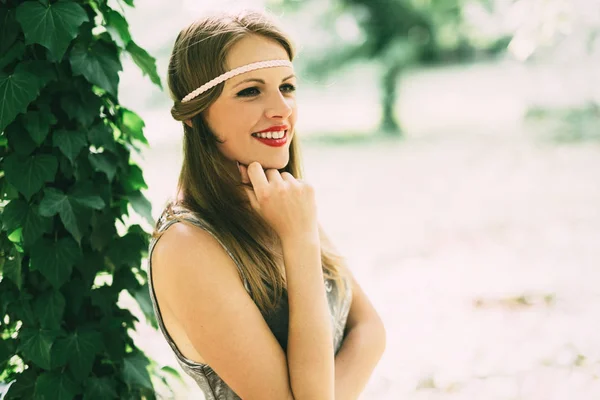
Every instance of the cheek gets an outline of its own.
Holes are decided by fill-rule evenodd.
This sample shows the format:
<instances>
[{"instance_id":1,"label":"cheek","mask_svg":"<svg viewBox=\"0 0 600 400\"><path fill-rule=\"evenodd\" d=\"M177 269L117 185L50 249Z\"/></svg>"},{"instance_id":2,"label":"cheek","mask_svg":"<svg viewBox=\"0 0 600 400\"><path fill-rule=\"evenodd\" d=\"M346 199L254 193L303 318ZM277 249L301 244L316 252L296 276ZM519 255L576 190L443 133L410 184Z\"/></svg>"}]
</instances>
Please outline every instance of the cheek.
<instances>
[{"instance_id":1,"label":"cheek","mask_svg":"<svg viewBox=\"0 0 600 400\"><path fill-rule=\"evenodd\" d=\"M260 118L260 112L254 107L248 104L241 104L233 102L231 103L221 103L218 107L214 107L207 116L211 122L211 126L214 128L214 132L222 139L227 141L231 140L236 141L241 137L250 135L252 129Z\"/></svg>"}]
</instances>

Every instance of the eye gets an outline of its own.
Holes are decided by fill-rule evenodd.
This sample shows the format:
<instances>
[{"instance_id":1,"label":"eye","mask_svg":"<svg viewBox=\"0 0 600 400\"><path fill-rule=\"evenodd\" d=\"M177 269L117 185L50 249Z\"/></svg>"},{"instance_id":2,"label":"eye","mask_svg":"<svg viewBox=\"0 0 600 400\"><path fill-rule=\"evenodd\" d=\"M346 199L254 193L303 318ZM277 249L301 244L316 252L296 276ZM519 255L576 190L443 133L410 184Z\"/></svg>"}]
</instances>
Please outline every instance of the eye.
<instances>
[{"instance_id":1,"label":"eye","mask_svg":"<svg viewBox=\"0 0 600 400\"><path fill-rule=\"evenodd\" d=\"M281 86L281 88L285 88L285 92L286 90L288 93L292 93L292 92L296 91L296 87L294 85L290 84L285 84Z\"/></svg>"},{"instance_id":2,"label":"eye","mask_svg":"<svg viewBox=\"0 0 600 400\"><path fill-rule=\"evenodd\" d=\"M249 87L251 88L247 88L237 93L237 96L242 97L250 97L260 93L256 87Z\"/></svg>"},{"instance_id":3,"label":"eye","mask_svg":"<svg viewBox=\"0 0 600 400\"><path fill-rule=\"evenodd\" d=\"M238 98L239 97L252 97L257 95L261 93L257 87L251 87L243 90L237 93ZM290 84L284 84L279 87L285 92L288 93L292 93L296 91L296 87L294 85Z\"/></svg>"}]
</instances>

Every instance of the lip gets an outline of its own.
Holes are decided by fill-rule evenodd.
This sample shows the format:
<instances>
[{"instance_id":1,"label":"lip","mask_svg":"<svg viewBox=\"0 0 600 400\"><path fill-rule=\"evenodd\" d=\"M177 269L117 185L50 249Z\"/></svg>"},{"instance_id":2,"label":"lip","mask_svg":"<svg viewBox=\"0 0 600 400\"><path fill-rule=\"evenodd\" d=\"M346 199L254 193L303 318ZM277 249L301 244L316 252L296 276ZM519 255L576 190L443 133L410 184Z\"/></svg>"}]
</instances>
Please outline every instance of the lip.
<instances>
[{"instance_id":1,"label":"lip","mask_svg":"<svg viewBox=\"0 0 600 400\"><path fill-rule=\"evenodd\" d=\"M268 139L252 136L254 139L258 140L264 144L265 144L272 147L279 147L283 146L287 143L288 139L288 130L286 130L283 137L279 139Z\"/></svg>"},{"instance_id":2,"label":"lip","mask_svg":"<svg viewBox=\"0 0 600 400\"><path fill-rule=\"evenodd\" d=\"M275 125L266 129L259 131L253 133L263 133L277 131L285 130L289 130L289 126L287 125Z\"/></svg>"}]
</instances>

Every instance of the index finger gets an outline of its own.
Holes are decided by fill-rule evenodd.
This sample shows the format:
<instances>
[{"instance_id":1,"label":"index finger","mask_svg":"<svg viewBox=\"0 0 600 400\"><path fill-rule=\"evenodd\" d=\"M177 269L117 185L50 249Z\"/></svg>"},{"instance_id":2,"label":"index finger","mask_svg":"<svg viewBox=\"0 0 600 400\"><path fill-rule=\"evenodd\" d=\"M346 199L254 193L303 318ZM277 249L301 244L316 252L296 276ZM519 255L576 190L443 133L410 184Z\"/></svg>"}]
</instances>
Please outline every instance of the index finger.
<instances>
[{"instance_id":1,"label":"index finger","mask_svg":"<svg viewBox=\"0 0 600 400\"><path fill-rule=\"evenodd\" d=\"M266 189L268 185L268 181L264 171L260 163L255 161L255 162L250 163L247 169L248 175L255 190L259 189L262 190Z\"/></svg>"}]
</instances>

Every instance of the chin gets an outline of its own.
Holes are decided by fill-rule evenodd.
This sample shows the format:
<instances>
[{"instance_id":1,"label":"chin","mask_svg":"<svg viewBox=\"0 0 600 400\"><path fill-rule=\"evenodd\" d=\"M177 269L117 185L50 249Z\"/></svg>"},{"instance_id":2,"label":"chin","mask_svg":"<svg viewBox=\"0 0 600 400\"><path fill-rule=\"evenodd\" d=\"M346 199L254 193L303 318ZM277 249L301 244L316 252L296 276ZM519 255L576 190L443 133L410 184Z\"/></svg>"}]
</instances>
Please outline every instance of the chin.
<instances>
[{"instance_id":1,"label":"chin","mask_svg":"<svg viewBox=\"0 0 600 400\"><path fill-rule=\"evenodd\" d=\"M289 161L289 155L284 156L286 157L281 157L277 159L273 159L265 160L262 161L258 160L260 162L264 169L282 169L286 167Z\"/></svg>"}]
</instances>

